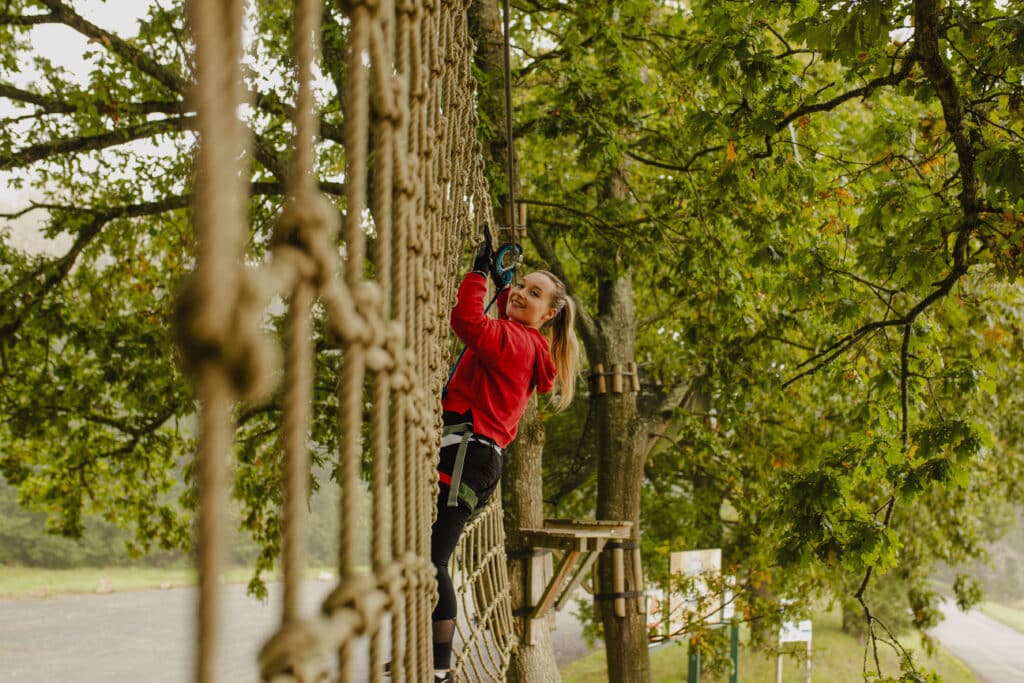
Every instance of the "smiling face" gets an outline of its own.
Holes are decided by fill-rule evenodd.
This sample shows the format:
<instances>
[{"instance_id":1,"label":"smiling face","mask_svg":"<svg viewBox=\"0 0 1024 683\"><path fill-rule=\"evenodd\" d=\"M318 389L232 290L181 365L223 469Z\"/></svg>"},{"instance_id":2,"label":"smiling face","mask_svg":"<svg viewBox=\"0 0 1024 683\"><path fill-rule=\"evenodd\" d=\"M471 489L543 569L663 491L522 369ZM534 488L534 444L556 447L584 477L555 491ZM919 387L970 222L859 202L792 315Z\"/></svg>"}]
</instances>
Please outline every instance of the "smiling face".
<instances>
[{"instance_id":1,"label":"smiling face","mask_svg":"<svg viewBox=\"0 0 1024 683\"><path fill-rule=\"evenodd\" d=\"M505 313L509 318L529 327L538 329L546 322L558 313L552 306L555 289L555 284L550 278L540 272L533 272L528 274L511 286Z\"/></svg>"}]
</instances>

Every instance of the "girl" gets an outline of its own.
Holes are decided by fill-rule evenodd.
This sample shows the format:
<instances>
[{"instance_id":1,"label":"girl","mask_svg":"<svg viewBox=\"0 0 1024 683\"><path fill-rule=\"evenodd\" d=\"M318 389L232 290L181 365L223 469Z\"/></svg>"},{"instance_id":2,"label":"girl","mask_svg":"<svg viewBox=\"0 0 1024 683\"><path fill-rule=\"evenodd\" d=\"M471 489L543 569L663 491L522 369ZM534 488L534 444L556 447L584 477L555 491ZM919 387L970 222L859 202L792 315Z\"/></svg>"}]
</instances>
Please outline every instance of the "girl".
<instances>
[{"instance_id":1,"label":"girl","mask_svg":"<svg viewBox=\"0 0 1024 683\"><path fill-rule=\"evenodd\" d=\"M532 272L501 293L498 299L500 319L489 319L483 308L489 273L499 288L503 286L490 259L489 249L482 249L475 259L473 272L466 275L459 288L457 302L451 313L451 327L467 348L450 381L442 402L445 430L440 455L437 519L432 528L431 558L437 572L439 600L432 617L435 681L451 681L450 668L457 602L447 563L471 512L484 505L497 486L501 474L503 449L515 438L518 423L534 390L544 393L558 385L557 410L565 409L572 400L579 350L574 330L574 309L563 282L547 271Z\"/></svg>"}]
</instances>

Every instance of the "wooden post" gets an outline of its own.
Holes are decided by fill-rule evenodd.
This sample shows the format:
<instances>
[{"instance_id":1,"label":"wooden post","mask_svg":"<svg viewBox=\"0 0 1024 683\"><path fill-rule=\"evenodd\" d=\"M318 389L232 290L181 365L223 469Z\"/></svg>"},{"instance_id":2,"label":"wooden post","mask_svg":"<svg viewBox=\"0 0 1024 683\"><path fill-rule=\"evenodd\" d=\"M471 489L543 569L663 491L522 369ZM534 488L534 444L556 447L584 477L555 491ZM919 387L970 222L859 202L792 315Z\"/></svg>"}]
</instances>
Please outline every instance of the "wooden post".
<instances>
[{"instance_id":1,"label":"wooden post","mask_svg":"<svg viewBox=\"0 0 1024 683\"><path fill-rule=\"evenodd\" d=\"M614 364L612 367L612 392L619 394L623 393L623 366L620 364Z\"/></svg>"},{"instance_id":2,"label":"wooden post","mask_svg":"<svg viewBox=\"0 0 1024 683\"><path fill-rule=\"evenodd\" d=\"M621 546L617 546L612 549L613 564L613 592L617 594L624 594L625 584L624 551ZM625 599L621 597L617 597L613 599L614 612L617 617L625 617Z\"/></svg>"},{"instance_id":3,"label":"wooden post","mask_svg":"<svg viewBox=\"0 0 1024 683\"><path fill-rule=\"evenodd\" d=\"M729 679L729 683L739 683L739 626L734 622L730 626L730 655L732 666Z\"/></svg>"},{"instance_id":4,"label":"wooden post","mask_svg":"<svg viewBox=\"0 0 1024 683\"><path fill-rule=\"evenodd\" d=\"M597 395L601 395L607 392L607 385L605 379L603 364L599 363L593 366L593 375L595 379L595 392Z\"/></svg>"},{"instance_id":5,"label":"wooden post","mask_svg":"<svg viewBox=\"0 0 1024 683\"><path fill-rule=\"evenodd\" d=\"M633 392L640 392L640 383L638 371L638 367L636 362L630 362L628 365L630 376L631 374L631 380L632 388Z\"/></svg>"},{"instance_id":6,"label":"wooden post","mask_svg":"<svg viewBox=\"0 0 1024 683\"><path fill-rule=\"evenodd\" d=\"M644 584L641 562L641 552L638 542L632 553L633 557L634 586L634 590L642 592ZM636 602L636 609L638 613L646 613L646 605L643 599L638 598Z\"/></svg>"}]
</instances>

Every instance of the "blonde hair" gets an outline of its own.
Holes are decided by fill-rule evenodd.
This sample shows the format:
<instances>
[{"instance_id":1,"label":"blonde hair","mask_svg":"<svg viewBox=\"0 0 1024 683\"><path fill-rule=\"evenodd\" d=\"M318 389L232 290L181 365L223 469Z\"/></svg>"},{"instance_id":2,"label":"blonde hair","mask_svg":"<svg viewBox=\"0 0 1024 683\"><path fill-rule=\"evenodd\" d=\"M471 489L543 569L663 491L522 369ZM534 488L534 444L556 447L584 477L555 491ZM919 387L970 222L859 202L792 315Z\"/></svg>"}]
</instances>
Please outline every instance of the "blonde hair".
<instances>
[{"instance_id":1,"label":"blonde hair","mask_svg":"<svg viewBox=\"0 0 1024 683\"><path fill-rule=\"evenodd\" d=\"M537 272L549 278L555 286L551 305L557 312L554 317L545 322L541 329L551 330L551 357L556 370L555 385L558 392L558 400L553 402L557 411L565 410L570 404L574 396L576 375L579 363L580 349L575 332L575 311L573 301L569 296L565 284L550 271L540 270Z\"/></svg>"}]
</instances>

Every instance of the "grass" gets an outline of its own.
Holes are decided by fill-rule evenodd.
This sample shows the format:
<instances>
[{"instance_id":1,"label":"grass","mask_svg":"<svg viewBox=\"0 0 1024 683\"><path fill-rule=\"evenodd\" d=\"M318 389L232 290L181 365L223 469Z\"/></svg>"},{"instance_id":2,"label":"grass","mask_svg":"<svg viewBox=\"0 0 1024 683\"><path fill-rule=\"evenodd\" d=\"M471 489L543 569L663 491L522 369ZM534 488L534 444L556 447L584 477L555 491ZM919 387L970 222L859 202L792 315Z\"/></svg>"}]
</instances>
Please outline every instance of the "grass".
<instances>
[{"instance_id":1,"label":"grass","mask_svg":"<svg viewBox=\"0 0 1024 683\"><path fill-rule=\"evenodd\" d=\"M983 602L979 609L985 614L997 620L1021 633L1024 633L1024 601L1018 601L1010 604L1006 604L991 602Z\"/></svg>"},{"instance_id":2,"label":"grass","mask_svg":"<svg viewBox=\"0 0 1024 683\"><path fill-rule=\"evenodd\" d=\"M70 593L89 593L96 592L101 580L106 578L115 591L141 590L168 587L192 586L196 584L196 572L191 568L113 567L101 568L46 569L4 566L0 570L0 598L14 598L45 597L51 595ZM224 572L224 580L229 583L245 583L252 577L250 568L231 568ZM308 569L306 575L310 578L318 577L320 569Z\"/></svg>"},{"instance_id":3,"label":"grass","mask_svg":"<svg viewBox=\"0 0 1024 683\"><path fill-rule=\"evenodd\" d=\"M816 614L814 621L812 665L812 680L827 680L831 683L864 683L863 666L864 646L854 638L841 632L839 613ZM687 680L687 649L685 645L670 645L651 652L652 678L660 683ZM604 683L607 679L605 654L602 650L561 668L562 683ZM776 680L776 659L748 649L740 645L739 680L744 683L761 683ZM976 679L965 666L947 653L940 651L935 658L923 658L918 668L938 672L945 683L975 683ZM794 655L783 659L783 682L788 683L803 681L801 664ZM884 674L899 677L899 660L890 647L880 646L879 652ZM923 654L919 639L912 637L901 639L903 646ZM726 683L728 676L701 675L702 683ZM794 650L804 648L804 643L793 643Z\"/></svg>"}]
</instances>

